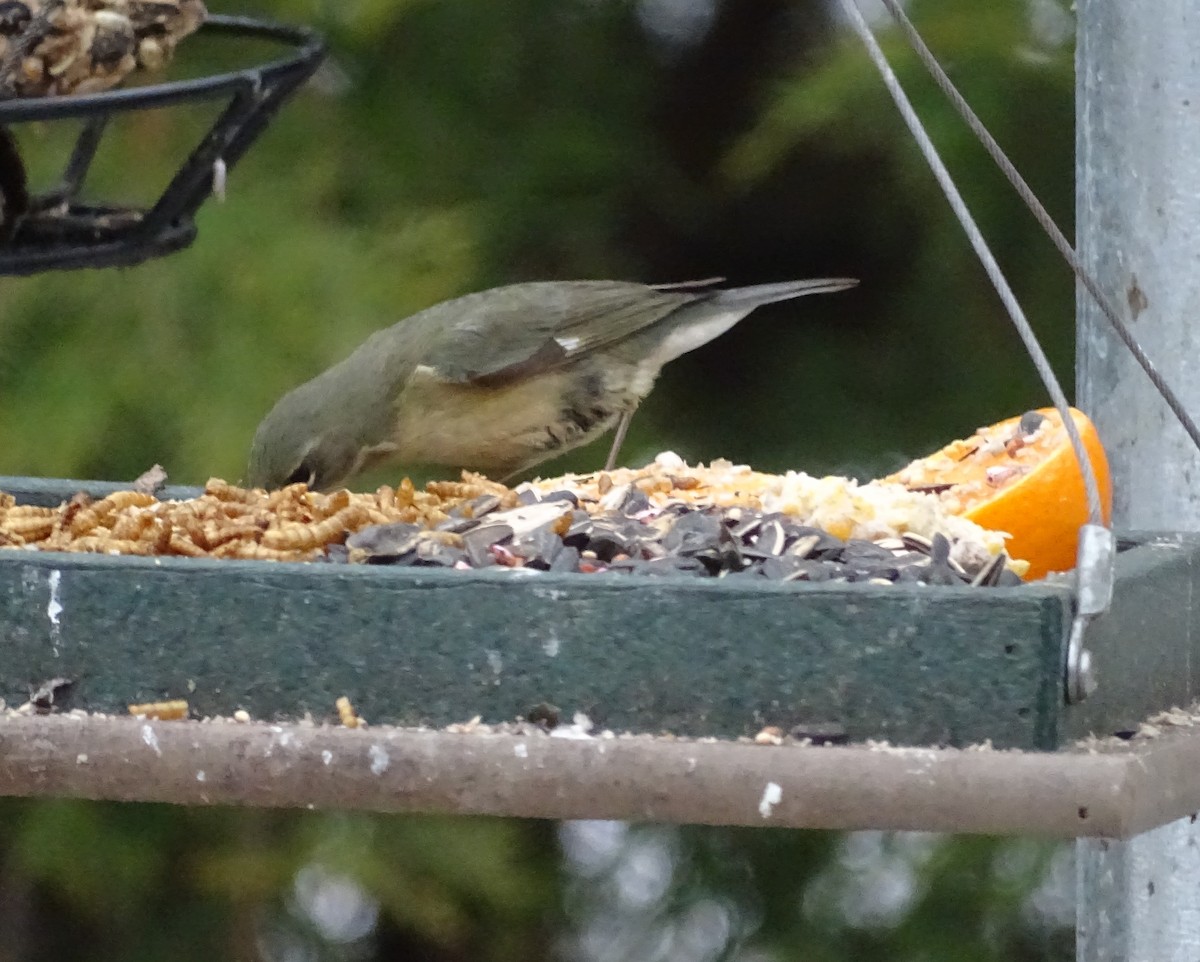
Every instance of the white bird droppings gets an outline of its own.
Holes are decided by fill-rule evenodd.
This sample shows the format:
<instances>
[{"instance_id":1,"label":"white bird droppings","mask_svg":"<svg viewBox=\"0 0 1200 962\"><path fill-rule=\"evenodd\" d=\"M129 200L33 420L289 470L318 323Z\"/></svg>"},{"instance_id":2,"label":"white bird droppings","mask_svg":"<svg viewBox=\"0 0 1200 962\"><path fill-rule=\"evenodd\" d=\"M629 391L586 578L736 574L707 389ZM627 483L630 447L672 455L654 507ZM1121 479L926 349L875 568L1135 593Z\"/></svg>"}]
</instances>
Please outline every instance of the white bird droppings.
<instances>
[{"instance_id":1,"label":"white bird droppings","mask_svg":"<svg viewBox=\"0 0 1200 962\"><path fill-rule=\"evenodd\" d=\"M152 726L148 724L143 724L141 733L143 742L154 751L158 756L162 757L162 752L155 732Z\"/></svg>"},{"instance_id":2,"label":"white bird droppings","mask_svg":"<svg viewBox=\"0 0 1200 962\"><path fill-rule=\"evenodd\" d=\"M60 599L61 577L61 570L53 569L48 576L49 598L46 611L50 626L50 634L53 653L56 658L59 654L58 642L61 632L60 618L64 609Z\"/></svg>"},{"instance_id":3,"label":"white bird droppings","mask_svg":"<svg viewBox=\"0 0 1200 962\"><path fill-rule=\"evenodd\" d=\"M551 730L549 737L579 740L590 740L594 737L590 734L593 724L585 713L576 713L573 718L573 723L569 725L560 725Z\"/></svg>"},{"instance_id":4,"label":"white bird droppings","mask_svg":"<svg viewBox=\"0 0 1200 962\"><path fill-rule=\"evenodd\" d=\"M527 758L528 754L527 745L522 742L514 745L514 755L519 758Z\"/></svg>"},{"instance_id":5,"label":"white bird droppings","mask_svg":"<svg viewBox=\"0 0 1200 962\"><path fill-rule=\"evenodd\" d=\"M778 804L782 797L782 791L781 786L773 782L768 782L765 787L763 794L758 807L760 815L765 819L771 817L774 806Z\"/></svg>"},{"instance_id":6,"label":"white bird droppings","mask_svg":"<svg viewBox=\"0 0 1200 962\"><path fill-rule=\"evenodd\" d=\"M54 569L49 573L48 582L50 595L47 607L47 615L52 626L59 627L59 619L63 609L60 599L61 573L60 569Z\"/></svg>"},{"instance_id":7,"label":"white bird droppings","mask_svg":"<svg viewBox=\"0 0 1200 962\"><path fill-rule=\"evenodd\" d=\"M206 774L204 770L198 770L196 774L196 780L202 783L206 781Z\"/></svg>"},{"instance_id":8,"label":"white bird droppings","mask_svg":"<svg viewBox=\"0 0 1200 962\"><path fill-rule=\"evenodd\" d=\"M370 772L374 775L378 776L384 773L388 768L390 764L390 759L386 751L381 745L375 744L370 746L368 754L370 759Z\"/></svg>"},{"instance_id":9,"label":"white bird droppings","mask_svg":"<svg viewBox=\"0 0 1200 962\"><path fill-rule=\"evenodd\" d=\"M333 753L328 750L323 750L321 753L321 758L324 765L328 766L332 763L333 757Z\"/></svg>"},{"instance_id":10,"label":"white bird droppings","mask_svg":"<svg viewBox=\"0 0 1200 962\"><path fill-rule=\"evenodd\" d=\"M224 202L226 198L228 168L226 163L223 158L218 157L213 161L212 176L212 195L220 202Z\"/></svg>"}]
</instances>

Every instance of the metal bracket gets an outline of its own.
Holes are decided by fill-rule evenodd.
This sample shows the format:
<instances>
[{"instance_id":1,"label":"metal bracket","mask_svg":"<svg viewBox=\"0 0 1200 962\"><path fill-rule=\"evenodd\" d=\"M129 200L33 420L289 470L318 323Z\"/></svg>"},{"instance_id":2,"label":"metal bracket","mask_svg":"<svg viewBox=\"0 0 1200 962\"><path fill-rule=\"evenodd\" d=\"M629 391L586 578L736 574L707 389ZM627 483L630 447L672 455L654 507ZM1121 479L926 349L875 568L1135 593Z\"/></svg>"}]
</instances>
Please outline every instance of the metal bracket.
<instances>
[{"instance_id":1,"label":"metal bracket","mask_svg":"<svg viewBox=\"0 0 1200 962\"><path fill-rule=\"evenodd\" d=\"M1076 574L1076 609L1069 636L1064 677L1065 698L1068 704L1078 704L1094 692L1098 684L1093 667L1091 655L1085 645L1085 631L1092 619L1104 613L1111 607L1115 572L1116 539L1112 531L1103 525L1088 524L1081 527L1079 533Z\"/></svg>"}]
</instances>

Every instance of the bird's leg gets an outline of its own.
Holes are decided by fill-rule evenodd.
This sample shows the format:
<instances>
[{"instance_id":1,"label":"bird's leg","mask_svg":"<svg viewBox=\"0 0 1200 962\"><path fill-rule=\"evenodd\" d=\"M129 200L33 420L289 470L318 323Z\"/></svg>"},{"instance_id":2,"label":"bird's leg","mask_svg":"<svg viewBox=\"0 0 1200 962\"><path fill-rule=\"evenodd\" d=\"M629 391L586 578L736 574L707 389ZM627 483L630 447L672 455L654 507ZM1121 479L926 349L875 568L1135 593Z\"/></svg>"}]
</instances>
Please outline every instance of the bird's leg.
<instances>
[{"instance_id":1,"label":"bird's leg","mask_svg":"<svg viewBox=\"0 0 1200 962\"><path fill-rule=\"evenodd\" d=\"M633 416L637 408L636 404L622 414L615 431L612 445L604 468L606 472L614 469Z\"/></svg>"},{"instance_id":2,"label":"bird's leg","mask_svg":"<svg viewBox=\"0 0 1200 962\"><path fill-rule=\"evenodd\" d=\"M510 488L516 480L524 473L528 466L527 465L509 473L498 479L497 483Z\"/></svg>"}]
</instances>

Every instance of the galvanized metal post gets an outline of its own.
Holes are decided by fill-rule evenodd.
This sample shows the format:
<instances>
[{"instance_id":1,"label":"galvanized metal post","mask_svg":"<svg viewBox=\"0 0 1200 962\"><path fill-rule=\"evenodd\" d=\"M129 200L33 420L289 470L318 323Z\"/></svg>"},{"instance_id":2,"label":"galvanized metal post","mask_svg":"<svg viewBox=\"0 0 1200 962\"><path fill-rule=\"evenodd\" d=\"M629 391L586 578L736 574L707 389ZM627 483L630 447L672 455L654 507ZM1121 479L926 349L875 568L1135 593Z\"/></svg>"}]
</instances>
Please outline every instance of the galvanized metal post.
<instances>
[{"instance_id":1,"label":"galvanized metal post","mask_svg":"<svg viewBox=\"0 0 1200 962\"><path fill-rule=\"evenodd\" d=\"M1193 0L1079 0L1077 65L1077 237L1083 261L1115 301L1127 307L1126 320L1192 415L1200 412L1200 6ZM1192 962L1200 957L1200 822L1186 818L1126 842L1078 841L1077 959L1081 962ZM1077 365L1079 404L1095 418L1109 452L1114 479L1114 523L1122 529L1200 530L1200 457L1143 375L1109 331L1105 319L1081 291L1079 300Z\"/></svg>"}]
</instances>

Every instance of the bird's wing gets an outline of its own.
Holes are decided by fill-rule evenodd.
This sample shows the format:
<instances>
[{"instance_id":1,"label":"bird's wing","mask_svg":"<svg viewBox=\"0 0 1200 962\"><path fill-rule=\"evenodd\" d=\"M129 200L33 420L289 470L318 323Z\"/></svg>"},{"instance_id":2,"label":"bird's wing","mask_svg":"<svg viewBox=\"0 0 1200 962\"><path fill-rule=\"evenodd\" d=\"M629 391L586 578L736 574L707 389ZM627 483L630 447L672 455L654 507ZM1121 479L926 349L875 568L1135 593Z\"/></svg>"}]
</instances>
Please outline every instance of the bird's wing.
<instances>
[{"instance_id":1,"label":"bird's wing","mask_svg":"<svg viewBox=\"0 0 1200 962\"><path fill-rule=\"evenodd\" d=\"M440 322L452 330L440 335L424 362L440 379L453 383L501 384L557 368L588 353L617 342L648 327L683 306L702 298L704 294L683 290L663 290L626 282L585 281L517 284L461 298L431 310L428 323Z\"/></svg>"}]
</instances>

